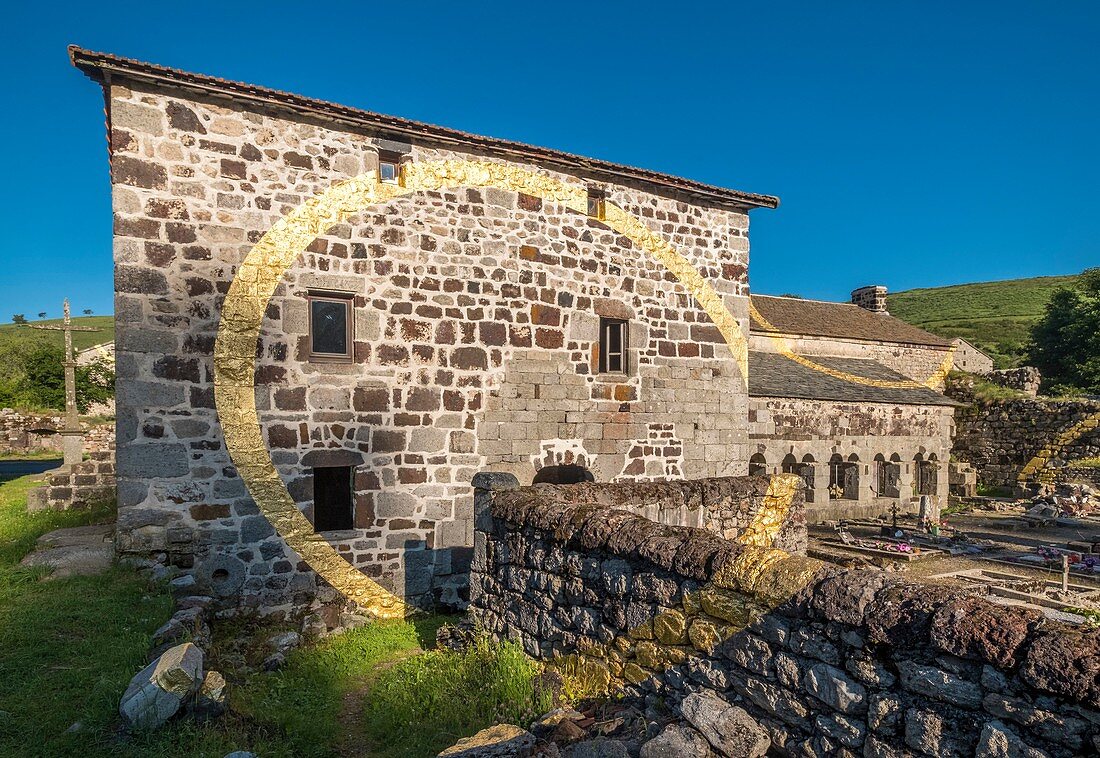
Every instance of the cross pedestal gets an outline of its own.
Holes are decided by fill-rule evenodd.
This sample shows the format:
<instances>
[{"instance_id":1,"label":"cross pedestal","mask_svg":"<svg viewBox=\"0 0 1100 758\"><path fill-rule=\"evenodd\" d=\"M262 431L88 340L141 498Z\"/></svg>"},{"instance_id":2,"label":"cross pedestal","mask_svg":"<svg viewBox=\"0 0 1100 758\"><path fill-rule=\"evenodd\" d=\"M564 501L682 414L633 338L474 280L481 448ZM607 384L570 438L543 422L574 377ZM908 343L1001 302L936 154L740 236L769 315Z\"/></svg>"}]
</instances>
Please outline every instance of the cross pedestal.
<instances>
[{"instance_id":1,"label":"cross pedestal","mask_svg":"<svg viewBox=\"0 0 1100 758\"><path fill-rule=\"evenodd\" d=\"M63 438L63 450L64 464L68 466L83 461L84 434L79 421L76 395L75 372L76 364L72 341L72 331L90 332L101 331L96 328L72 326L69 301L65 298L63 306L63 322L61 326L45 325L27 325L35 329L64 332L65 355L63 363L64 369L66 414L64 426L59 432Z\"/></svg>"}]
</instances>

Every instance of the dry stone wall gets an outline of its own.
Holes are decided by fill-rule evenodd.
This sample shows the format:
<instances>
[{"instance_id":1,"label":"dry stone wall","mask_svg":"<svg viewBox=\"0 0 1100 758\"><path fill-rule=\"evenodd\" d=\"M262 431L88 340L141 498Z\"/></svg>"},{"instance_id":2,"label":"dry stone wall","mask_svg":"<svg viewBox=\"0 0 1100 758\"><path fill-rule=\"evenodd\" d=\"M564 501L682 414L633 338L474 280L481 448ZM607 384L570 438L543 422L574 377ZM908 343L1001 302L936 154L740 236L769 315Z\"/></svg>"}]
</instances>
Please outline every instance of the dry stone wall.
<instances>
[{"instance_id":1,"label":"dry stone wall","mask_svg":"<svg viewBox=\"0 0 1100 758\"><path fill-rule=\"evenodd\" d=\"M843 570L778 550L744 547L705 530L658 524L630 512L579 502L565 502L552 490L535 487L515 489L515 480L480 477L479 517L473 579L473 613L491 635L518 640L530 654L548 660L593 689L614 689L633 699L676 710L687 694L708 688L745 709L768 730L776 753L794 756L1084 756L1100 751L1100 630L1049 623L1038 612L995 605L962 591L904 581L880 571Z\"/></svg>"},{"instance_id":2,"label":"dry stone wall","mask_svg":"<svg viewBox=\"0 0 1100 758\"><path fill-rule=\"evenodd\" d=\"M470 478L485 466L514 473L527 482L543 466L578 461L602 480L740 473L748 456L743 431L748 402L734 363L717 330L687 291L661 265L596 220L530 196L506 191L458 188L410 195L353 216L314 240L287 273L269 306L257 358L256 395L264 436L276 466L307 518L313 516L312 466L347 465L356 467L354 528L322 535L352 564L415 602L462 604L473 531ZM115 236L118 404L119 548L187 568L213 593L271 610L304 601L314 589L314 577L285 546L249 497L224 446L214 407L212 355L223 299L243 257L282 216L335 182L376 169L379 150L397 151L411 160L454 159L503 160L478 150L406 143L267 107L116 77L109 86ZM603 183L608 198L660 233L712 283L744 326L747 314L747 212L700 205L646 186ZM347 363L309 361L306 295L312 289L349 294L354 308L354 361ZM594 348L600 316L631 319L627 375L598 375ZM577 184L588 179L529 164L520 164Z\"/></svg>"},{"instance_id":3,"label":"dry stone wall","mask_svg":"<svg viewBox=\"0 0 1100 758\"><path fill-rule=\"evenodd\" d=\"M0 453L16 455L35 450L56 450L60 454L63 448L63 438L56 432L65 425L64 415L50 415L12 409L3 407L0 411ZM112 450L114 442L114 424L96 424L80 423L85 433L85 443L84 447L86 452L102 452Z\"/></svg>"},{"instance_id":4,"label":"dry stone wall","mask_svg":"<svg viewBox=\"0 0 1100 758\"><path fill-rule=\"evenodd\" d=\"M971 403L956 412L956 434L953 451L956 457L969 463L977 469L979 483L995 487L1014 487L1023 468L1046 448L1055 451L1047 466L1052 469L1062 469L1068 462L1100 457L1100 422L1090 422L1100 414L1100 400L1061 400L1025 397L1015 399L991 401L976 401L965 385L955 384L950 391L959 399ZM1066 445L1057 444L1063 434L1076 427L1081 433Z\"/></svg>"}]
</instances>

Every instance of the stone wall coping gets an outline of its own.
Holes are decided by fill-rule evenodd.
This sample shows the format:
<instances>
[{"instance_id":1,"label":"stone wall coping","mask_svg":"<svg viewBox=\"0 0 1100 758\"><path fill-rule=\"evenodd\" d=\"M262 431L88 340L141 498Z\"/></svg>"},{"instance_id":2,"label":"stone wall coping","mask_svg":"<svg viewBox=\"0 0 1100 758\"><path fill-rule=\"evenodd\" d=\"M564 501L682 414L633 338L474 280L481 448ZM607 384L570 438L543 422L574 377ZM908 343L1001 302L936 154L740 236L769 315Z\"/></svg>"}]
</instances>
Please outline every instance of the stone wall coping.
<instances>
[{"instance_id":1,"label":"stone wall coping","mask_svg":"<svg viewBox=\"0 0 1100 758\"><path fill-rule=\"evenodd\" d=\"M175 69L106 53L95 52L72 45L68 48L71 63L101 84L113 76L203 92L240 101L247 100L358 127L370 127L380 130L385 136L424 140L436 143L480 148L503 156L547 164L611 181L625 179L668 190L674 190L721 207L730 207L741 210L758 207L775 209L780 203L778 197L729 189L671 175L508 140L472 134L449 128L363 110L268 88Z\"/></svg>"},{"instance_id":2,"label":"stone wall coping","mask_svg":"<svg viewBox=\"0 0 1100 758\"><path fill-rule=\"evenodd\" d=\"M645 489L642 483L629 487L625 484L524 487L495 494L488 510L493 519L542 532L551 540L588 551L641 560L662 569L727 590L746 594L781 616L847 624L865 630L869 644L904 650L926 646L947 654L978 661L1007 672L1015 672L1031 687L1100 709L1100 628L1082 628L1048 620L1036 610L994 604L964 590L907 581L876 570L842 569L817 560L774 549L738 545L704 529L664 525L596 501L607 488ZM753 490L764 477L737 477L745 489ZM679 490L698 482L643 483L655 491L659 483Z\"/></svg>"}]
</instances>

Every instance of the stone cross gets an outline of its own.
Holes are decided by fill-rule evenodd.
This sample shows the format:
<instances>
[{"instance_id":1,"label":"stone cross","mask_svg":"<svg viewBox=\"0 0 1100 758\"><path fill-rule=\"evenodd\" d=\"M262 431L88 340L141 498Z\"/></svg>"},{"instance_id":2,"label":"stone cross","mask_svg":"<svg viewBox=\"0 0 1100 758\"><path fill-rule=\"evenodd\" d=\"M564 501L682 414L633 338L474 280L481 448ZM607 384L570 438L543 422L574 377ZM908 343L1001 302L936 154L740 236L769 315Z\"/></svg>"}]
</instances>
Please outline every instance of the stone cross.
<instances>
[{"instance_id":1,"label":"stone cross","mask_svg":"<svg viewBox=\"0 0 1100 758\"><path fill-rule=\"evenodd\" d=\"M63 306L63 321L61 326L28 324L29 328L51 331L62 331L64 335L65 354L63 360L65 383L66 416L64 426L59 432L64 437L63 452L65 465L79 463L83 457L83 432L80 426L76 398L75 370L76 364L72 341L72 332L97 332L102 330L96 328L73 326L71 318L69 301L66 297Z\"/></svg>"}]
</instances>

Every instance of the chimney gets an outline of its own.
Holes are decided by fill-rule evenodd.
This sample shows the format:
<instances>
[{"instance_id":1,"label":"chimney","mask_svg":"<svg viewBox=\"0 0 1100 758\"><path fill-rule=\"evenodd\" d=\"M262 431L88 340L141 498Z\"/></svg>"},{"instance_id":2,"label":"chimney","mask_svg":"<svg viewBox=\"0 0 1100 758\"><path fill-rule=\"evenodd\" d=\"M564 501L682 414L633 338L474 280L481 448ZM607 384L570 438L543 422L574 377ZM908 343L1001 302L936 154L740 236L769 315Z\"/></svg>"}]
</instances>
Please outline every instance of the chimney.
<instances>
[{"instance_id":1,"label":"chimney","mask_svg":"<svg viewBox=\"0 0 1100 758\"><path fill-rule=\"evenodd\" d=\"M851 303L872 312L888 315L886 298L887 290L886 286L876 285L871 285L858 288L852 291L851 296Z\"/></svg>"}]
</instances>

